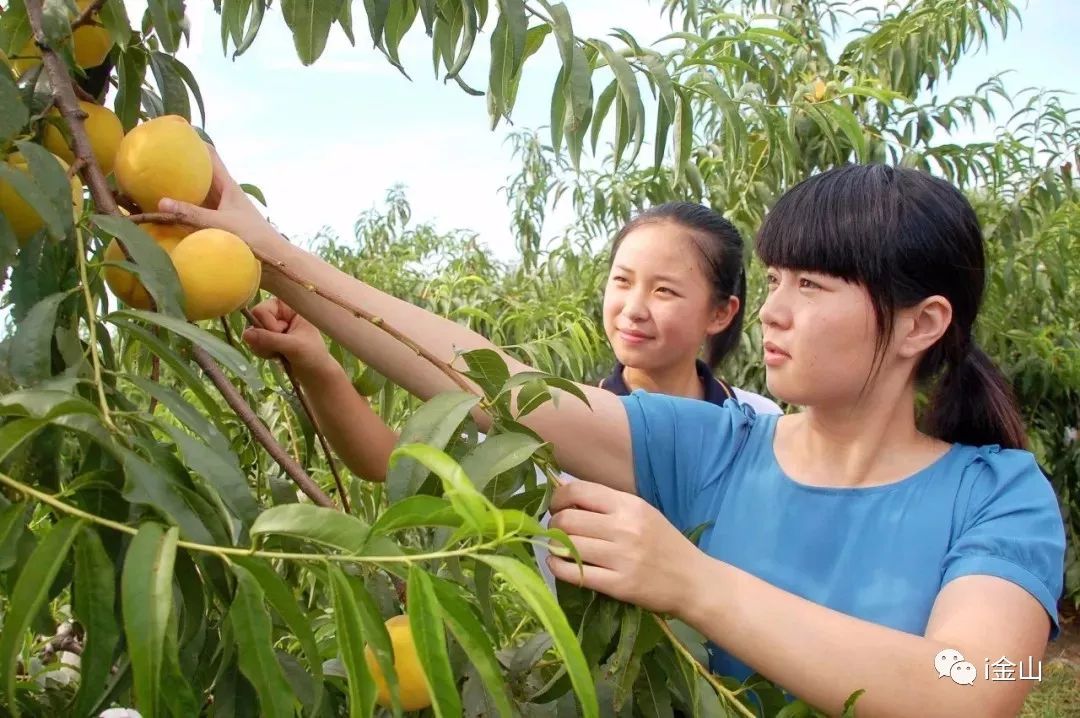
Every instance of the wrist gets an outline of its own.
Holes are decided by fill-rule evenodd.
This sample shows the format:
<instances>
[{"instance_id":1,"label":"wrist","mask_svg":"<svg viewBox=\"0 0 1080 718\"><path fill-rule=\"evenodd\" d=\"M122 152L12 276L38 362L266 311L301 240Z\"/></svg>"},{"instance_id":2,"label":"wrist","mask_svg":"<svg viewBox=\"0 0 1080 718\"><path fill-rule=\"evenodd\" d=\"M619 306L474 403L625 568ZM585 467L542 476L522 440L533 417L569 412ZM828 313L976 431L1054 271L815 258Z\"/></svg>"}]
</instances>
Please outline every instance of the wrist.
<instances>
[{"instance_id":1,"label":"wrist","mask_svg":"<svg viewBox=\"0 0 1080 718\"><path fill-rule=\"evenodd\" d=\"M695 548L695 558L685 563L686 569L687 600L682 602L675 614L678 619L704 633L706 625L710 629L708 633L724 632L724 625L730 625L729 620L733 618L737 591L737 571L733 566L712 557L703 551Z\"/></svg>"},{"instance_id":2,"label":"wrist","mask_svg":"<svg viewBox=\"0 0 1080 718\"><path fill-rule=\"evenodd\" d=\"M298 381L304 385L317 383L324 384L330 381L341 377L348 378L344 368L334 358L328 351L316 357L288 358Z\"/></svg>"}]
</instances>

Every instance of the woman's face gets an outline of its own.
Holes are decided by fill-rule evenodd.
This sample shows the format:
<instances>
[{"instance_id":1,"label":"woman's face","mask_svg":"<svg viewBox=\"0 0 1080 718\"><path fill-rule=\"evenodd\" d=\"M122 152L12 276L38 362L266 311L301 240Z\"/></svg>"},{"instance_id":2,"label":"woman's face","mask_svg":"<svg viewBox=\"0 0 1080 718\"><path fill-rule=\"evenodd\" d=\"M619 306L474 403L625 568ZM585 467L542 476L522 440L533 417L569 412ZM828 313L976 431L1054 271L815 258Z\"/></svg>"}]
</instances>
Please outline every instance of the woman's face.
<instances>
[{"instance_id":1,"label":"woman's face","mask_svg":"<svg viewBox=\"0 0 1080 718\"><path fill-rule=\"evenodd\" d=\"M719 308L714 304L712 287L701 263L700 252L688 235L689 231L676 224L667 221L643 224L625 236L613 260L604 294L603 316L605 332L618 360L626 366L645 371L661 370L683 363L693 363L705 339L727 327L738 308L738 299L733 299Z\"/></svg>"},{"instance_id":2,"label":"woman's face","mask_svg":"<svg viewBox=\"0 0 1080 718\"><path fill-rule=\"evenodd\" d=\"M803 406L843 406L855 402L863 391L873 368L877 343L877 322L870 296L864 286L822 273L769 267L767 271L767 297L760 310L762 326L767 382L770 393L787 402ZM887 355L878 361L888 361Z\"/></svg>"}]
</instances>

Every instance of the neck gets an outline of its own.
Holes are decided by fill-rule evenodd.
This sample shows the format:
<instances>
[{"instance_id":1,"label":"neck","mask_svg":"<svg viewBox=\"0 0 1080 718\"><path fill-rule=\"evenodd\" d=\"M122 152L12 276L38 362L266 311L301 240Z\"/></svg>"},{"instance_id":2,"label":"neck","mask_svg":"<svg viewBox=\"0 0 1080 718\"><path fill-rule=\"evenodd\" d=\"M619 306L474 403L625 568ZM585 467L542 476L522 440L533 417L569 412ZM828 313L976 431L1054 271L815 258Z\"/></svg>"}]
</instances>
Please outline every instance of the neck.
<instances>
[{"instance_id":1,"label":"neck","mask_svg":"<svg viewBox=\"0 0 1080 718\"><path fill-rule=\"evenodd\" d=\"M915 388L909 382L900 386L882 387L870 392L855 406L832 407L812 406L795 417L780 450L802 481L817 485L854 487L885 484L902 479L920 470L941 456L948 447L945 443L921 433L917 427L915 415Z\"/></svg>"},{"instance_id":2,"label":"neck","mask_svg":"<svg viewBox=\"0 0 1080 718\"><path fill-rule=\"evenodd\" d=\"M655 370L642 370L630 367L624 367L622 372L624 381L630 390L640 389L650 392L699 399L704 398L704 389L694 363L683 362L676 365Z\"/></svg>"}]
</instances>

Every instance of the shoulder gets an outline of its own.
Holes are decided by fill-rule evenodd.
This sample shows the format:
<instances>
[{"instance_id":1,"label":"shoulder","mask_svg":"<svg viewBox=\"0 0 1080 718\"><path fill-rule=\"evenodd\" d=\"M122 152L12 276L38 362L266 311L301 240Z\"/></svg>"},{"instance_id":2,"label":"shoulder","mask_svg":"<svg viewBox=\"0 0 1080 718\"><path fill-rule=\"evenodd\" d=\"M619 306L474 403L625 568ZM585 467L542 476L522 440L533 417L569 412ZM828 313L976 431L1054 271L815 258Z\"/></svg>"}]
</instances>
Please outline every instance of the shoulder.
<instances>
[{"instance_id":1,"label":"shoulder","mask_svg":"<svg viewBox=\"0 0 1080 718\"><path fill-rule=\"evenodd\" d=\"M753 432L755 426L768 418L757 413L753 407L730 399L721 405L689 398L636 390L629 395L619 397L626 411L635 443L671 442L697 451L710 446L724 446L727 452L737 450Z\"/></svg>"},{"instance_id":2,"label":"shoulder","mask_svg":"<svg viewBox=\"0 0 1080 718\"><path fill-rule=\"evenodd\" d=\"M735 398L742 404L749 405L759 414L782 414L784 413L780 406L774 401L760 394L752 392L736 387L732 387Z\"/></svg>"},{"instance_id":3,"label":"shoulder","mask_svg":"<svg viewBox=\"0 0 1080 718\"><path fill-rule=\"evenodd\" d=\"M961 487L969 497L968 510L979 504L989 501L999 501L1007 497L1024 499L1057 506L1057 497L1049 480L1040 467L1034 455L1030 451L1015 449L1004 449L997 445L972 446L961 445L963 468L961 475Z\"/></svg>"},{"instance_id":4,"label":"shoulder","mask_svg":"<svg viewBox=\"0 0 1080 718\"><path fill-rule=\"evenodd\" d=\"M990 446L960 446L964 463L960 478L954 534L944 568L942 584L961 575L980 574L997 576L1021 586L1040 601L1052 619L1054 636L1058 630L1055 606L1062 592L1066 547L1065 526L1059 502L1051 484L1030 452Z\"/></svg>"}]
</instances>

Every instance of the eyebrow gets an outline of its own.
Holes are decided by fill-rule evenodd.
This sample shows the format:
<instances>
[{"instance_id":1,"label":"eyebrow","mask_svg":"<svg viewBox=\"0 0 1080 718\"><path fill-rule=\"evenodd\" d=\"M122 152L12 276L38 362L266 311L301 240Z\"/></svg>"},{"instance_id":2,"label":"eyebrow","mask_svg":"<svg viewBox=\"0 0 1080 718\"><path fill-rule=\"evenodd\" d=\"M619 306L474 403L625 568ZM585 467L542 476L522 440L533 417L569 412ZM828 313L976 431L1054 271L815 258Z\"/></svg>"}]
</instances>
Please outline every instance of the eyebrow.
<instances>
[{"instance_id":1,"label":"eyebrow","mask_svg":"<svg viewBox=\"0 0 1080 718\"><path fill-rule=\"evenodd\" d=\"M663 274L658 274L653 277L654 280L662 282L667 282L677 284L683 281L679 278L671 275ZM616 264L613 268L622 272L630 274L635 274L633 269L624 265Z\"/></svg>"}]
</instances>

